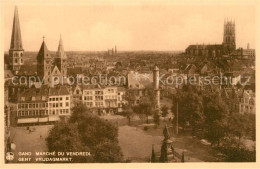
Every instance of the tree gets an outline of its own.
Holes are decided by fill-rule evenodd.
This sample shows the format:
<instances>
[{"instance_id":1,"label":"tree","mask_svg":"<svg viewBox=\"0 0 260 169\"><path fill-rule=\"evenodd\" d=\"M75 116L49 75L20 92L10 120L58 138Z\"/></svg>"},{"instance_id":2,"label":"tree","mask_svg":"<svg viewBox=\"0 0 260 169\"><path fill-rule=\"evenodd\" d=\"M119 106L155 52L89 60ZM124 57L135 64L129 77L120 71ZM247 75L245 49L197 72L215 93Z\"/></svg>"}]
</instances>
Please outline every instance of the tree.
<instances>
[{"instance_id":1,"label":"tree","mask_svg":"<svg viewBox=\"0 0 260 169\"><path fill-rule=\"evenodd\" d=\"M131 120L134 115L134 112L131 106L129 105L123 105L123 112L126 117L127 117L128 121L128 125L131 125Z\"/></svg>"},{"instance_id":2,"label":"tree","mask_svg":"<svg viewBox=\"0 0 260 169\"><path fill-rule=\"evenodd\" d=\"M236 137L238 138L238 142L237 146L240 147L241 139L241 138L245 136L250 137L254 140L255 122L255 115L249 114L244 114L234 113L228 116L228 128L229 136L232 137Z\"/></svg>"},{"instance_id":3,"label":"tree","mask_svg":"<svg viewBox=\"0 0 260 169\"><path fill-rule=\"evenodd\" d=\"M203 99L201 95L200 94L189 91L178 91L177 95L176 96L173 100L173 103L172 112L174 112L174 116L177 117L177 113L176 108L177 110L177 104L176 104L178 101L178 111L179 109L178 117L179 125L181 125L184 129L186 126L187 122L189 123L192 128L193 134L197 134L195 132L202 128L202 125L205 119L203 111Z\"/></svg>"},{"instance_id":4,"label":"tree","mask_svg":"<svg viewBox=\"0 0 260 169\"><path fill-rule=\"evenodd\" d=\"M208 93L204 95L203 100L204 109L205 121L204 125L205 123L204 131L207 138L212 144L213 146L216 142L219 146L220 141L225 135L227 131L227 121L228 109L227 105L222 101L221 97L217 94L210 94Z\"/></svg>"},{"instance_id":5,"label":"tree","mask_svg":"<svg viewBox=\"0 0 260 169\"><path fill-rule=\"evenodd\" d=\"M109 122L102 119L90 113L88 109L82 104L74 108L71 116L68 122L60 122L56 124L50 132L48 137L46 138L47 144L49 151L68 151L72 152L85 151L89 151L92 157L88 158L75 157L72 162L121 162L123 157L121 150L118 144L118 128Z\"/></svg>"},{"instance_id":6,"label":"tree","mask_svg":"<svg viewBox=\"0 0 260 169\"><path fill-rule=\"evenodd\" d=\"M164 117L165 118L168 114L168 107L164 105L161 109L162 113L162 117Z\"/></svg>"}]
</instances>

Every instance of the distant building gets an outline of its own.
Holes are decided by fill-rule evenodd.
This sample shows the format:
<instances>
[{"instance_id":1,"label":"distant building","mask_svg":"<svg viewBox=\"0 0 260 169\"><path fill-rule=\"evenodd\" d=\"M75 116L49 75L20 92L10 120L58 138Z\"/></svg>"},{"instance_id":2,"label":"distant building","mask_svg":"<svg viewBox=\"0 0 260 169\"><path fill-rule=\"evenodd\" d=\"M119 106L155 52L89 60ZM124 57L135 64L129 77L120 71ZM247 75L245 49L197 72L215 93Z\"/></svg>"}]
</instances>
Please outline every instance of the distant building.
<instances>
[{"instance_id":1,"label":"distant building","mask_svg":"<svg viewBox=\"0 0 260 169\"><path fill-rule=\"evenodd\" d=\"M255 93L251 90L245 90L243 93L243 95L239 104L239 113L243 114L246 113L251 114L255 114Z\"/></svg>"},{"instance_id":2,"label":"distant building","mask_svg":"<svg viewBox=\"0 0 260 169\"><path fill-rule=\"evenodd\" d=\"M247 49L240 48L236 50L231 53L230 56L235 57L233 58L244 59L248 59L255 60L255 49L251 49L247 48Z\"/></svg>"},{"instance_id":3,"label":"distant building","mask_svg":"<svg viewBox=\"0 0 260 169\"><path fill-rule=\"evenodd\" d=\"M235 50L236 48L236 44L235 27L235 23L232 21L225 21L224 25L224 29L223 42L222 44L204 45L205 44L199 45L190 45L186 48L185 53L189 55L197 56L214 57L219 57L223 55L229 54Z\"/></svg>"}]
</instances>

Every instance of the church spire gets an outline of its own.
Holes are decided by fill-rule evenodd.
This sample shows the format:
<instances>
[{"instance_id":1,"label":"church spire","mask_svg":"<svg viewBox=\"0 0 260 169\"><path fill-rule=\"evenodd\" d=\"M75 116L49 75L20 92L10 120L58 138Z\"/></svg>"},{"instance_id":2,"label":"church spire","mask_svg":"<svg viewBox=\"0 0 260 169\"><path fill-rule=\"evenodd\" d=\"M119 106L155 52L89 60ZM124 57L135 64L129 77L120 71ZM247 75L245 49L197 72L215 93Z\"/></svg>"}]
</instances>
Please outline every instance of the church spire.
<instances>
[{"instance_id":1,"label":"church spire","mask_svg":"<svg viewBox=\"0 0 260 169\"><path fill-rule=\"evenodd\" d=\"M60 34L60 39L57 53L57 57L60 58L66 58L66 55L64 51L62 39L61 35Z\"/></svg>"},{"instance_id":2,"label":"church spire","mask_svg":"<svg viewBox=\"0 0 260 169\"><path fill-rule=\"evenodd\" d=\"M15 6L15 10L14 14L13 23L12 35L11 40L10 50L19 50L23 51L22 41L21 37L21 33L19 19L18 10L17 6Z\"/></svg>"}]
</instances>

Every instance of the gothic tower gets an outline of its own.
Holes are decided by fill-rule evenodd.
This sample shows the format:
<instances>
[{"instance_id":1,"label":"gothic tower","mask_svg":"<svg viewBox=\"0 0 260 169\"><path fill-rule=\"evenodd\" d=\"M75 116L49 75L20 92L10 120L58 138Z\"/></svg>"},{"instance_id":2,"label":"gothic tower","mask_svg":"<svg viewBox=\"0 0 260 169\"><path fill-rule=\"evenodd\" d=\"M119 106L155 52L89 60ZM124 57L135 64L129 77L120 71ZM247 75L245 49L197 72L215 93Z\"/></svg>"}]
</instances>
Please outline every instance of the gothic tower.
<instances>
[{"instance_id":1,"label":"gothic tower","mask_svg":"<svg viewBox=\"0 0 260 169\"><path fill-rule=\"evenodd\" d=\"M58 48L55 59L55 65L57 66L60 71L62 76L65 77L67 76L67 57L65 51L64 53L63 41L62 43L62 38L60 37L59 45Z\"/></svg>"},{"instance_id":2,"label":"gothic tower","mask_svg":"<svg viewBox=\"0 0 260 169\"><path fill-rule=\"evenodd\" d=\"M48 84L50 83L52 79L51 78L51 73L53 65L53 59L45 43L44 38L41 47L37 56L37 75L41 78L39 79L44 81L44 84Z\"/></svg>"},{"instance_id":3,"label":"gothic tower","mask_svg":"<svg viewBox=\"0 0 260 169\"><path fill-rule=\"evenodd\" d=\"M223 44L223 50L224 54L228 54L235 50L236 49L236 45L235 28L235 21L234 23L231 19L231 21L225 21L224 26L224 32L223 41L222 46Z\"/></svg>"},{"instance_id":4,"label":"gothic tower","mask_svg":"<svg viewBox=\"0 0 260 169\"><path fill-rule=\"evenodd\" d=\"M20 26L18 13L18 9L16 6L15 9L13 21L13 26L12 31L11 42L9 52L9 66L10 70L14 71L15 72L19 71L22 65L24 65L23 55L24 51L22 44L22 42Z\"/></svg>"}]
</instances>

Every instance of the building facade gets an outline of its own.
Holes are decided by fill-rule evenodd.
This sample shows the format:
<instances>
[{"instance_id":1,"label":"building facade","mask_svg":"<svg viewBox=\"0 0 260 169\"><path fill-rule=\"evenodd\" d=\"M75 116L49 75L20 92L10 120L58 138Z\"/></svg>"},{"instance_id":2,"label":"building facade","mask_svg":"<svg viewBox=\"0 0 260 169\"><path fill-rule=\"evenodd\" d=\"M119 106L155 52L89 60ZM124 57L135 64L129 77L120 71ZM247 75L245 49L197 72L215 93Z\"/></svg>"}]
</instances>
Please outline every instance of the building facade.
<instances>
[{"instance_id":1,"label":"building facade","mask_svg":"<svg viewBox=\"0 0 260 169\"><path fill-rule=\"evenodd\" d=\"M71 114L70 107L71 109L70 100L71 102L70 94L66 86L60 86L62 87L54 88L48 88L44 87L39 89L33 88L20 93L19 93L18 97L17 108L17 124L32 124L47 123L57 121L61 119L65 119L69 117Z\"/></svg>"},{"instance_id":2,"label":"building facade","mask_svg":"<svg viewBox=\"0 0 260 169\"><path fill-rule=\"evenodd\" d=\"M239 106L239 113L243 114L246 113L251 114L255 114L255 95L253 91L251 90L245 90L243 93L243 95L240 101Z\"/></svg>"}]
</instances>

